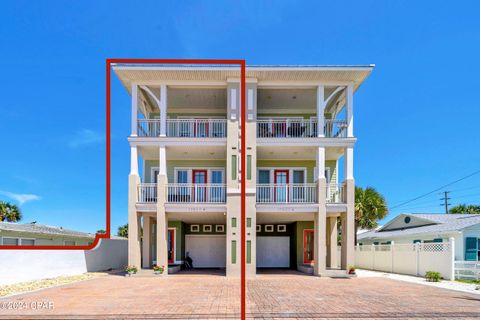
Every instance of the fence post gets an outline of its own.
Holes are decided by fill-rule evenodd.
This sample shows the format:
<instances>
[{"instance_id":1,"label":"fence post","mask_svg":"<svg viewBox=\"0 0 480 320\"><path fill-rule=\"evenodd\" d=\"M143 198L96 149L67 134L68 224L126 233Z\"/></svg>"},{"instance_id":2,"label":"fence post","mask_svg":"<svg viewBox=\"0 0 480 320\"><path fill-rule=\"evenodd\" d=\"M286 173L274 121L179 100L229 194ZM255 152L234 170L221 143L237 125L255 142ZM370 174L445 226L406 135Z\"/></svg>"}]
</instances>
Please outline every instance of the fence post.
<instances>
[{"instance_id":1,"label":"fence post","mask_svg":"<svg viewBox=\"0 0 480 320\"><path fill-rule=\"evenodd\" d=\"M417 241L417 243L415 243L416 263L416 276L419 276L419 261L420 249L420 245Z\"/></svg>"},{"instance_id":2,"label":"fence post","mask_svg":"<svg viewBox=\"0 0 480 320\"><path fill-rule=\"evenodd\" d=\"M390 247L391 257L391 273L394 273L394 241L391 241Z\"/></svg>"},{"instance_id":3,"label":"fence post","mask_svg":"<svg viewBox=\"0 0 480 320\"><path fill-rule=\"evenodd\" d=\"M451 266L450 275L450 280L455 280L455 240L452 236L450 239L450 262Z\"/></svg>"},{"instance_id":4,"label":"fence post","mask_svg":"<svg viewBox=\"0 0 480 320\"><path fill-rule=\"evenodd\" d=\"M372 244L371 250L372 254L372 261L371 270L375 270L375 244Z\"/></svg>"}]
</instances>

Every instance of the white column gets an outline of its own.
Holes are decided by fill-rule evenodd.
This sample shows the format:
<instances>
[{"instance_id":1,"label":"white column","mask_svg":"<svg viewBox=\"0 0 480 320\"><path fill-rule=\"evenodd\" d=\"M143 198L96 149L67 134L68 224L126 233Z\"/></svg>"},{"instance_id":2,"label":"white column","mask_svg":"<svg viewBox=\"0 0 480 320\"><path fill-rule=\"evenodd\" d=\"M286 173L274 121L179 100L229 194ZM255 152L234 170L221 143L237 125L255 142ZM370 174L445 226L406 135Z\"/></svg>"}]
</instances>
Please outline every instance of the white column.
<instances>
[{"instance_id":1,"label":"white column","mask_svg":"<svg viewBox=\"0 0 480 320\"><path fill-rule=\"evenodd\" d=\"M316 178L317 180L323 178L325 178L325 148L321 147L318 147L316 151L316 170L317 170L316 174Z\"/></svg>"},{"instance_id":2,"label":"white column","mask_svg":"<svg viewBox=\"0 0 480 320\"><path fill-rule=\"evenodd\" d=\"M320 137L324 137L324 129L325 121L324 114L325 104L324 91L324 87L325 86L321 85L317 87L317 106L316 104L317 110L317 136Z\"/></svg>"},{"instance_id":3,"label":"white column","mask_svg":"<svg viewBox=\"0 0 480 320\"><path fill-rule=\"evenodd\" d=\"M450 239L449 237L450 253L450 263L451 267L449 277L451 278L448 280L455 280L455 239L456 238L452 237Z\"/></svg>"},{"instance_id":4,"label":"white column","mask_svg":"<svg viewBox=\"0 0 480 320\"><path fill-rule=\"evenodd\" d=\"M345 180L350 179L354 179L353 166L353 148L351 147L347 147L349 148L345 148L344 155L344 178Z\"/></svg>"},{"instance_id":5,"label":"white column","mask_svg":"<svg viewBox=\"0 0 480 320\"><path fill-rule=\"evenodd\" d=\"M346 116L348 128L347 129L347 137L354 137L353 132L353 85L348 85L346 89Z\"/></svg>"},{"instance_id":6,"label":"white column","mask_svg":"<svg viewBox=\"0 0 480 320\"><path fill-rule=\"evenodd\" d=\"M163 83L160 87L160 122L161 120L160 127L160 136L166 136L167 128L167 86Z\"/></svg>"},{"instance_id":7,"label":"white column","mask_svg":"<svg viewBox=\"0 0 480 320\"><path fill-rule=\"evenodd\" d=\"M132 146L131 149L131 164L130 175L138 175L138 155L137 148L136 146Z\"/></svg>"},{"instance_id":8,"label":"white column","mask_svg":"<svg viewBox=\"0 0 480 320\"><path fill-rule=\"evenodd\" d=\"M160 146L159 149L159 175L163 175L166 176L167 174L166 152L166 147L164 146Z\"/></svg>"},{"instance_id":9,"label":"white column","mask_svg":"<svg viewBox=\"0 0 480 320\"><path fill-rule=\"evenodd\" d=\"M132 84L131 92L132 100L132 110L131 135L133 136L137 136L137 129L138 123L137 125L138 111L138 87L136 84Z\"/></svg>"}]
</instances>

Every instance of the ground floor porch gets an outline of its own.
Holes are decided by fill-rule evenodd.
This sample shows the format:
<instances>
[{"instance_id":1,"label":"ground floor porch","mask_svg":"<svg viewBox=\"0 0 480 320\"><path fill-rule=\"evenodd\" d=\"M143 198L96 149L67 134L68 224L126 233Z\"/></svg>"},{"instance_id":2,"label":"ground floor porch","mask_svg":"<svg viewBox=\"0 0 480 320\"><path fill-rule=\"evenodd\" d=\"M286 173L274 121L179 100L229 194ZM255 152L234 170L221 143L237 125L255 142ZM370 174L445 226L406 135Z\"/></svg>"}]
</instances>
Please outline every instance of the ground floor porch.
<instances>
[{"instance_id":1,"label":"ground floor porch","mask_svg":"<svg viewBox=\"0 0 480 320\"><path fill-rule=\"evenodd\" d=\"M246 225L247 234L246 251L247 275L267 273L287 273L293 271L299 271L306 274L332 275L331 271L339 272L334 275L346 274L354 253L349 251L341 236L346 234L346 213L328 213L323 224L316 222L314 213L275 213L257 212L253 223L251 218L247 218ZM165 239L158 239L159 226L157 216L151 213L141 211L138 215L138 223L141 230L138 243L130 237L128 242L136 246L128 249L139 251L139 263L131 259L133 255L129 254L129 265L139 265L144 269L150 269L155 265L169 266L165 273L174 273L185 270L185 260L189 257L197 274L202 274L202 269L208 274L213 269L217 273L233 276L239 276L240 264L240 243L235 236L239 236L240 226L236 218L228 219L227 213L216 212L194 213L181 213L177 212L167 213L164 223ZM315 269L316 261L323 261L324 265L318 269L323 271L317 274ZM321 242L315 241L316 234L323 238ZM324 243L317 250L318 243ZM318 254L320 259L315 259ZM160 253L162 258L158 259Z\"/></svg>"}]
</instances>

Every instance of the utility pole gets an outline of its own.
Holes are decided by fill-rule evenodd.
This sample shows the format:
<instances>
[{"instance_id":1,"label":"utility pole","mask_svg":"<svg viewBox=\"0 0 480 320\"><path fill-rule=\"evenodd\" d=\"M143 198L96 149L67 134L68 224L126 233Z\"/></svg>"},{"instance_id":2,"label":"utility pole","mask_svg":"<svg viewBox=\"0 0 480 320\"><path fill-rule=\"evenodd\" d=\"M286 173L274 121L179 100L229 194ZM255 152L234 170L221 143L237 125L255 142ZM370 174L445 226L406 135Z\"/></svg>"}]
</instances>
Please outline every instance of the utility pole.
<instances>
[{"instance_id":1,"label":"utility pole","mask_svg":"<svg viewBox=\"0 0 480 320\"><path fill-rule=\"evenodd\" d=\"M443 205L442 203L441 205L445 207L445 214L448 214L449 212L448 206L451 205L448 202L451 198L448 197L448 193L449 195L450 191L444 191L443 194L444 196L440 200L444 201Z\"/></svg>"}]
</instances>

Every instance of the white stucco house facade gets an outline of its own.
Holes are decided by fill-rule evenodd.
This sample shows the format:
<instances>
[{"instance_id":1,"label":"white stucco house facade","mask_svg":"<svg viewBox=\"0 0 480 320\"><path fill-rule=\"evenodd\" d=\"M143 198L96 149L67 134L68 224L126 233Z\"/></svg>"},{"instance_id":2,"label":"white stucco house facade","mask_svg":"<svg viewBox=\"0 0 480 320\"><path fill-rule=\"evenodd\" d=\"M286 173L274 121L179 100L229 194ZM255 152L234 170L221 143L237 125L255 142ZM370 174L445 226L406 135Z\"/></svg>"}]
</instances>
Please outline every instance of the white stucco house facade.
<instances>
[{"instance_id":1,"label":"white stucco house facade","mask_svg":"<svg viewBox=\"0 0 480 320\"><path fill-rule=\"evenodd\" d=\"M369 245L374 244L382 245L395 243L396 244L443 242L447 242L451 238L455 238L455 260L460 261L480 261L480 214L426 214L402 213L397 216L381 227L370 231L359 233L357 236L358 245Z\"/></svg>"}]
</instances>

